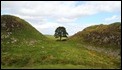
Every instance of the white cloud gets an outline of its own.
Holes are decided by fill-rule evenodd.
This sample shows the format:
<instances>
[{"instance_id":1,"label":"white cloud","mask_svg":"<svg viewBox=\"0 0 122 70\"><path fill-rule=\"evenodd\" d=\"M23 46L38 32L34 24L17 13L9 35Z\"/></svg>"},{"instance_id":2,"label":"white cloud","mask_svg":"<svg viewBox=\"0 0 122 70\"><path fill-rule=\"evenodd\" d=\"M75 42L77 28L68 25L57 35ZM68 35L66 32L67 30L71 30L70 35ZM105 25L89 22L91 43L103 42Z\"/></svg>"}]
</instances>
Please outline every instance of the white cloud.
<instances>
[{"instance_id":1,"label":"white cloud","mask_svg":"<svg viewBox=\"0 0 122 70\"><path fill-rule=\"evenodd\" d=\"M68 24L62 23L64 24L58 23L51 23L47 22L47 23L40 25L32 25L42 33L47 34L52 34L52 35L55 33L55 29L60 26L62 26L66 28L66 30L70 36L80 31L82 31L85 27L89 27L87 26L98 24L96 23L91 23L90 25L88 24L80 24L72 23Z\"/></svg>"},{"instance_id":2,"label":"white cloud","mask_svg":"<svg viewBox=\"0 0 122 70\"><path fill-rule=\"evenodd\" d=\"M70 23L75 21L76 19L77 18L72 19L66 18L61 18L56 20L58 21L56 22L63 23Z\"/></svg>"},{"instance_id":3,"label":"white cloud","mask_svg":"<svg viewBox=\"0 0 122 70\"><path fill-rule=\"evenodd\" d=\"M119 19L119 17L115 15L111 17L104 19L107 21L116 20L114 19Z\"/></svg>"},{"instance_id":4,"label":"white cloud","mask_svg":"<svg viewBox=\"0 0 122 70\"><path fill-rule=\"evenodd\" d=\"M46 22L44 23L46 24L32 24L36 29L42 33L47 34L54 34L56 28L60 26L65 26L59 23Z\"/></svg>"},{"instance_id":5,"label":"white cloud","mask_svg":"<svg viewBox=\"0 0 122 70\"><path fill-rule=\"evenodd\" d=\"M47 22L44 24L34 24L32 25L42 33L47 34L54 34L56 28L60 26L61 26L65 27L69 35L72 35L78 32L79 31L83 30L85 27L90 26L87 24L81 24L83 25L74 23L67 24L63 23L55 23Z\"/></svg>"},{"instance_id":6,"label":"white cloud","mask_svg":"<svg viewBox=\"0 0 122 70\"><path fill-rule=\"evenodd\" d=\"M26 20L37 29L41 32L45 34L46 33L52 34L56 27L61 26L65 26L70 34L74 34L75 33L81 29L81 30L88 25L82 24L84 25L81 25L77 23L74 22L77 21L77 18L87 16L96 14L102 12L120 12L121 10L121 1L84 1L84 2L80 4L79 1L1 1L1 12L5 14L4 12L7 12L7 14L11 14L18 16ZM111 18L106 18L106 20L110 20L116 18L116 16L115 16ZM50 19L54 19L54 21L47 21ZM50 30L53 30L51 33Z\"/></svg>"},{"instance_id":7,"label":"white cloud","mask_svg":"<svg viewBox=\"0 0 122 70\"><path fill-rule=\"evenodd\" d=\"M36 25L32 25L38 28L42 28L43 29L48 28L52 28L60 26L62 26L62 24L55 23L47 22L47 23L39 25L38 24Z\"/></svg>"},{"instance_id":8,"label":"white cloud","mask_svg":"<svg viewBox=\"0 0 122 70\"><path fill-rule=\"evenodd\" d=\"M120 11L121 9L121 1L91 1L93 2L88 2L87 1L86 6L90 6L88 7L93 8L94 11L98 12L102 11L100 12L107 11L107 12Z\"/></svg>"},{"instance_id":9,"label":"white cloud","mask_svg":"<svg viewBox=\"0 0 122 70\"><path fill-rule=\"evenodd\" d=\"M113 15L113 16L105 18L105 22L109 23L116 22L121 22L120 19L121 21L121 16Z\"/></svg>"},{"instance_id":10,"label":"white cloud","mask_svg":"<svg viewBox=\"0 0 122 70\"><path fill-rule=\"evenodd\" d=\"M110 12L118 10L121 8L121 1L94 1L90 2L88 1L87 3L87 1L82 4L77 5L77 6L75 5L79 2L75 1L77 2L73 1L28 1L30 2L26 1L21 1L23 2L19 1L21 2L17 1L10 1L12 2L8 1L9 2L5 1L2 1L2 6L1 4L2 8L0 9L4 10L4 8L7 9L5 8L9 8L9 11L10 9L13 13L16 12L16 13L21 15L34 16L51 17L60 19L65 18L65 19L70 18L70 19L73 18L73 19L76 18L81 17L85 15L91 15L99 12L104 11Z\"/></svg>"}]
</instances>

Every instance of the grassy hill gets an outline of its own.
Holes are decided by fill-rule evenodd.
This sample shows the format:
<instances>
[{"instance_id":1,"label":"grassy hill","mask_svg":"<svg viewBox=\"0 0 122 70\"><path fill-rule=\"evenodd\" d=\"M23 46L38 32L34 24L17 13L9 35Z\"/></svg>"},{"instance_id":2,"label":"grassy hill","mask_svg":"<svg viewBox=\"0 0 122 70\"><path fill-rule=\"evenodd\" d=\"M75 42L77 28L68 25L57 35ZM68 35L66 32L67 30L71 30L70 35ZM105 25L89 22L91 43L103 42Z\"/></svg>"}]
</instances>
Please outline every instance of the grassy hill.
<instances>
[{"instance_id":1,"label":"grassy hill","mask_svg":"<svg viewBox=\"0 0 122 70\"><path fill-rule=\"evenodd\" d=\"M77 33L70 38L72 39L76 40L74 41L83 42L81 41L89 43L96 45L107 46L113 46L120 47L121 45L121 23L120 22L117 22L107 25L100 24L102 25L96 25L90 26L84 29L84 30Z\"/></svg>"},{"instance_id":2,"label":"grassy hill","mask_svg":"<svg viewBox=\"0 0 122 70\"><path fill-rule=\"evenodd\" d=\"M47 37L44 36L33 27L27 22L24 20L18 17L10 15L2 15L1 18L1 37L2 49L5 45L6 48L8 45L10 46L14 44L16 44L20 46L20 45L29 44L27 45L36 44L38 40L42 40L42 41Z\"/></svg>"},{"instance_id":3,"label":"grassy hill","mask_svg":"<svg viewBox=\"0 0 122 70\"><path fill-rule=\"evenodd\" d=\"M80 31L74 35L70 37L70 40L83 44L87 45L85 44L90 45L85 48L90 48L94 50L100 51L104 51L102 52L105 53L111 54L115 56L120 56L121 54L121 22L116 22L112 23L108 25L102 25L104 24L90 26L81 31Z\"/></svg>"},{"instance_id":4,"label":"grassy hill","mask_svg":"<svg viewBox=\"0 0 122 70\"><path fill-rule=\"evenodd\" d=\"M2 23L1 24L2 29L1 30L1 68L3 69L8 68L23 69L27 68L36 69L74 69L97 69L95 68L103 69L107 69L105 68L112 69L120 69L121 65L121 60L120 56L119 58L108 54L106 53L98 52L98 51L87 48L85 47L90 45L79 43L76 41L69 40L65 41L56 41L56 40L53 36L49 35L45 35L45 36L40 33L34 28L25 21L17 17L8 15L6 16L1 16ZM14 24L16 21L16 24L13 28L12 24ZM6 24L11 24L7 26ZM10 19L12 20L9 20ZM12 21L13 20L15 21ZM11 22L8 22L9 21ZM12 27L9 27L10 26Z\"/></svg>"},{"instance_id":5,"label":"grassy hill","mask_svg":"<svg viewBox=\"0 0 122 70\"><path fill-rule=\"evenodd\" d=\"M2 61L1 64L5 65L10 64L10 66L13 62L13 64L15 63L16 65L16 61L18 64L20 62L24 62L22 63L26 62L22 60L25 60L23 59L25 54L24 53L28 50L30 49L27 47L35 47L35 45L43 43L43 41L47 38L39 32L27 22L24 20L18 17L11 15L2 15L1 18L1 51L2 57L1 56ZM19 49L22 47L24 49ZM20 55L17 53L21 53ZM18 63L17 61L19 59Z\"/></svg>"},{"instance_id":6,"label":"grassy hill","mask_svg":"<svg viewBox=\"0 0 122 70\"><path fill-rule=\"evenodd\" d=\"M10 15L2 15L1 18L1 31L2 39L6 39L4 38L6 34L8 38L13 37L14 37L21 39L25 39L23 38L28 39L32 39L30 38L35 39L42 39L45 37L33 27L27 22L24 20L18 17Z\"/></svg>"}]
</instances>

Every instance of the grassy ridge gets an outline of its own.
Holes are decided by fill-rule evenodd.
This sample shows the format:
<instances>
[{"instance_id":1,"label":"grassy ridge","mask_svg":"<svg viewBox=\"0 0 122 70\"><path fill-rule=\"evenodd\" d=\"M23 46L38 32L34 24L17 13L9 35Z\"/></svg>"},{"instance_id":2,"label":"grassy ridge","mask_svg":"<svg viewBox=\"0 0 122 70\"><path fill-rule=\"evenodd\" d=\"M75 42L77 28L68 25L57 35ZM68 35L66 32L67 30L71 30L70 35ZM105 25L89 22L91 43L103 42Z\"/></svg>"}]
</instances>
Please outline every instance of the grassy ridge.
<instances>
[{"instance_id":1,"label":"grassy ridge","mask_svg":"<svg viewBox=\"0 0 122 70\"><path fill-rule=\"evenodd\" d=\"M44 36L27 22L24 20L18 17L10 15L2 15L1 18L1 51L7 51L11 49L7 47L15 47L13 46L17 47L26 46L31 46L38 43L40 41L38 40L43 41L47 38Z\"/></svg>"},{"instance_id":2,"label":"grassy ridge","mask_svg":"<svg viewBox=\"0 0 122 70\"><path fill-rule=\"evenodd\" d=\"M80 43L81 43L85 42L83 43L88 44L98 47L96 46L106 48L110 48L114 50L116 49L120 49L121 47L121 22L114 22L116 23L112 23L108 25L102 25L104 24L98 25L96 25L90 26L86 28L82 31L81 31L70 37L70 40L72 40L76 41Z\"/></svg>"}]
</instances>

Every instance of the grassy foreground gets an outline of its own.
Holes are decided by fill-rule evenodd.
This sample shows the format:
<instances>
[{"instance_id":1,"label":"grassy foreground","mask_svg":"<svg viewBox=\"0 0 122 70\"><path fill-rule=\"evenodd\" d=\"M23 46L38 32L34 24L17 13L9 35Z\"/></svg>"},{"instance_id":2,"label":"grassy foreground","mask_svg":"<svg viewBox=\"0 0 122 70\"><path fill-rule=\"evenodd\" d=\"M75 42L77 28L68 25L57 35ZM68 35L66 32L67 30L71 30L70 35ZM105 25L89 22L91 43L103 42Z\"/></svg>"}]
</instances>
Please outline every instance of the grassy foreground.
<instances>
[{"instance_id":1,"label":"grassy foreground","mask_svg":"<svg viewBox=\"0 0 122 70\"><path fill-rule=\"evenodd\" d=\"M50 39L46 41L38 40L37 43L30 45L27 44L23 42L23 45L19 44L18 43L8 47L7 51L1 52L1 60L2 60L1 64L1 68L4 69L8 68L21 69L26 69L24 68L31 69L120 69L121 67L121 60L120 56L119 58L114 56L108 55L104 53L95 51L96 50L91 50L85 47L89 45L80 44L76 42L70 41L55 41L54 37L49 35L48 36L46 36Z\"/></svg>"}]
</instances>

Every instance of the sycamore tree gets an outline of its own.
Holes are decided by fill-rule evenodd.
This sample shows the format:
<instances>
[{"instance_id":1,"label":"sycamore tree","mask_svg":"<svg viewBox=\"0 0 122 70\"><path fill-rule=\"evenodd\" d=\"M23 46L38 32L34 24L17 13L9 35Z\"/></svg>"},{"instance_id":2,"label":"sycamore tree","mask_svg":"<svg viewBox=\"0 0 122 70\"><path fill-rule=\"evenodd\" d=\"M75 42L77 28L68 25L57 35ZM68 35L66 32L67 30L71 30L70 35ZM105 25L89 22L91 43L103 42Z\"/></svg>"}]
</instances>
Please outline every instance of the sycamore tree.
<instances>
[{"instance_id":1,"label":"sycamore tree","mask_svg":"<svg viewBox=\"0 0 122 70\"><path fill-rule=\"evenodd\" d=\"M65 28L66 27L62 27L58 26L60 27L56 28L54 36L56 38L60 38L60 42L61 40L61 38L64 37L69 38L67 36L68 34Z\"/></svg>"}]
</instances>

